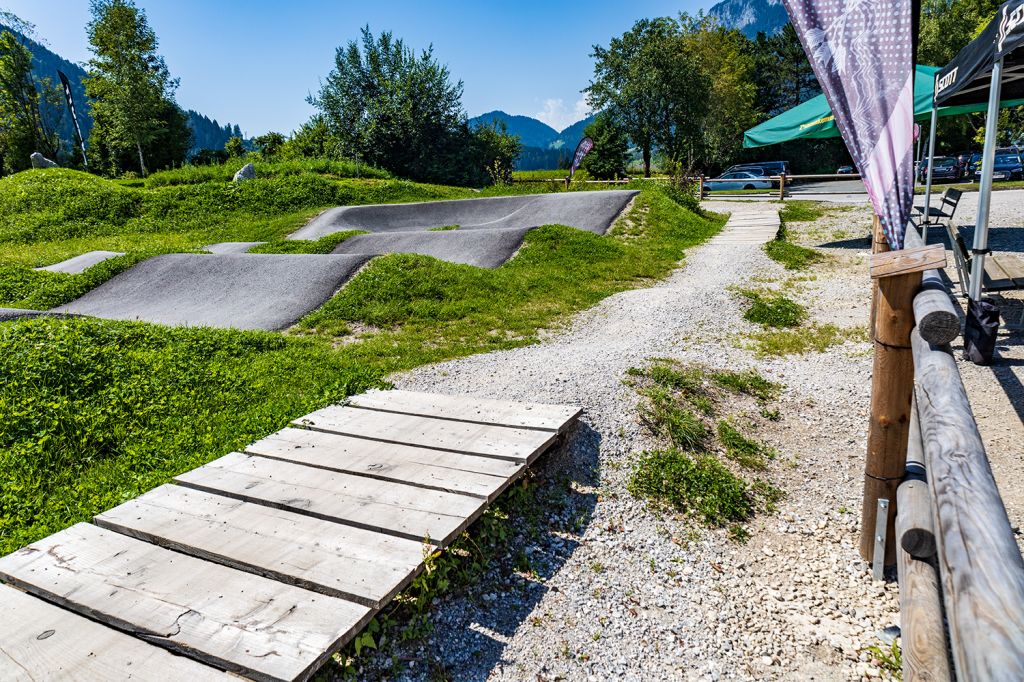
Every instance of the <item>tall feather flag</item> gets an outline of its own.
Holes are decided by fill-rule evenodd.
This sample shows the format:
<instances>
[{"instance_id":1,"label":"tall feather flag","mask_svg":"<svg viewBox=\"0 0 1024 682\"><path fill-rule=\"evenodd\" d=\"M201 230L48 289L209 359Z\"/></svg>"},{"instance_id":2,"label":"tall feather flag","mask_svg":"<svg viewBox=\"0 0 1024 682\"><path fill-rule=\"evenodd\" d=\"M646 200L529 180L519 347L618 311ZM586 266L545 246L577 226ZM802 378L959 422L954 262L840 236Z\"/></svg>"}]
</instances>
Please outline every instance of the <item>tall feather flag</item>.
<instances>
[{"instance_id":1,"label":"tall feather flag","mask_svg":"<svg viewBox=\"0 0 1024 682\"><path fill-rule=\"evenodd\" d=\"M575 151L573 161L570 170L569 179L570 181L577 169L578 169L584 158L594 147L594 143L592 139L588 137L584 137L579 143Z\"/></svg>"},{"instance_id":2,"label":"tall feather flag","mask_svg":"<svg viewBox=\"0 0 1024 682\"><path fill-rule=\"evenodd\" d=\"M911 0L782 0L833 113L838 128L862 177L876 215L880 218L891 250L901 249L913 199L913 75L914 23Z\"/></svg>"},{"instance_id":3,"label":"tall feather flag","mask_svg":"<svg viewBox=\"0 0 1024 682\"><path fill-rule=\"evenodd\" d=\"M83 159L83 166L88 169L88 163L84 139L80 128L74 103L72 90L69 80L65 74L58 70L58 76L61 82L76 133Z\"/></svg>"}]
</instances>

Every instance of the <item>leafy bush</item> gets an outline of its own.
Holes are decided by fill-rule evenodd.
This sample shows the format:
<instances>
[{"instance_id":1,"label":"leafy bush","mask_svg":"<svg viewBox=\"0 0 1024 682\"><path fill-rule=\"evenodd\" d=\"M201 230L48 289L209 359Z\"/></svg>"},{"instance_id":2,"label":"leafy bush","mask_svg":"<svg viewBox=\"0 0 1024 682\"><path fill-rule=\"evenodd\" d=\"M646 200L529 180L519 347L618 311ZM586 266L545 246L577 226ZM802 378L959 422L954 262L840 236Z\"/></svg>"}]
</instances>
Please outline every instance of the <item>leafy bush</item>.
<instances>
[{"instance_id":1,"label":"leafy bush","mask_svg":"<svg viewBox=\"0 0 1024 682\"><path fill-rule=\"evenodd\" d=\"M353 161L318 158L308 159L277 160L270 162L257 160L254 164L258 178L272 178L305 174L325 175L335 178L365 178L388 179L392 176L386 171ZM151 175L146 179L145 186L152 188L174 185L197 184L209 182L230 182L234 175L250 159L236 159L223 164L211 165L186 165L176 169L163 171Z\"/></svg>"}]
</instances>

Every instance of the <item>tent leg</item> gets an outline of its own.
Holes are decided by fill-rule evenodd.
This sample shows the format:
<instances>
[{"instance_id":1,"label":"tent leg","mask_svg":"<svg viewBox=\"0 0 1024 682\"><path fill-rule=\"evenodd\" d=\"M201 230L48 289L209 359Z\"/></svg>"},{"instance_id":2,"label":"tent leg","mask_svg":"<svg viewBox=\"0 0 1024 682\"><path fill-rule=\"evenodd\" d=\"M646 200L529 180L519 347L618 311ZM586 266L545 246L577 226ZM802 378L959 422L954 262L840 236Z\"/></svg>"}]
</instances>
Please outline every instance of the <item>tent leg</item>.
<instances>
[{"instance_id":1,"label":"tent leg","mask_svg":"<svg viewBox=\"0 0 1024 682\"><path fill-rule=\"evenodd\" d=\"M937 126L937 107L933 104L930 122L929 142L928 147L927 175L925 192L924 213L924 217L921 228L923 243L927 244L928 232L928 227L931 221L930 211L931 207L930 203L932 182L932 169L935 150L935 145Z\"/></svg>"},{"instance_id":2,"label":"tent leg","mask_svg":"<svg viewBox=\"0 0 1024 682\"><path fill-rule=\"evenodd\" d=\"M982 176L979 191L979 200L973 240L973 254L971 262L969 297L973 302L981 298L983 285L985 260L988 241L988 232L991 194L992 190L994 160L998 129L998 118L1001 96L1001 81L1003 60L999 59L993 65L985 127L985 140L982 154L981 165Z\"/></svg>"}]
</instances>

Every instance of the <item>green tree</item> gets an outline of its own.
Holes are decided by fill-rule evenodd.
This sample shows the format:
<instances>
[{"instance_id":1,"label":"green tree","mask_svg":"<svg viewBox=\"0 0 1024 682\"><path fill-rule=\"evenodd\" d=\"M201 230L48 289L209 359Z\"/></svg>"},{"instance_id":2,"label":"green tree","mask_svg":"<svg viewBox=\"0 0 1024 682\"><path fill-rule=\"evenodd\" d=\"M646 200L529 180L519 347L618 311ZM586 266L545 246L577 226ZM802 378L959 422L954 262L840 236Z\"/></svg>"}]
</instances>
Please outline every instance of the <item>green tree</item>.
<instances>
[{"instance_id":1,"label":"green tree","mask_svg":"<svg viewBox=\"0 0 1024 682\"><path fill-rule=\"evenodd\" d=\"M627 132L633 143L642 151L645 176L649 176L653 151L656 144L668 158L692 157L698 134L694 119L703 118L710 84L697 67L696 61L682 38L679 24L670 17L638 20L630 31L611 41L609 47L594 46L592 56L595 60L594 77L586 90L589 103L594 109L607 111Z\"/></svg>"},{"instance_id":2,"label":"green tree","mask_svg":"<svg viewBox=\"0 0 1024 682\"><path fill-rule=\"evenodd\" d=\"M599 179L608 179L625 175L629 157L629 140L625 130L609 114L601 112L585 129L584 136L592 138L594 146L581 165L592 176Z\"/></svg>"},{"instance_id":3,"label":"green tree","mask_svg":"<svg viewBox=\"0 0 1024 682\"><path fill-rule=\"evenodd\" d=\"M295 131L283 146L281 154L285 158L341 158L340 143L331 133L323 116L317 114Z\"/></svg>"},{"instance_id":4,"label":"green tree","mask_svg":"<svg viewBox=\"0 0 1024 682\"><path fill-rule=\"evenodd\" d=\"M154 147L168 126L168 106L177 107L172 97L179 81L171 78L163 58L156 51L158 44L155 32L150 28L145 13L130 0L91 0L92 19L86 28L93 58L89 60L89 77L84 81L94 123L92 134L108 152L109 170L117 172L125 169L119 165L125 150L130 148L137 158L138 168L143 176L147 175L146 150ZM175 145L187 150L189 146L187 136L184 145ZM190 135L186 126L185 134Z\"/></svg>"},{"instance_id":5,"label":"green tree","mask_svg":"<svg viewBox=\"0 0 1024 682\"><path fill-rule=\"evenodd\" d=\"M770 36L760 32L750 44L754 63L754 78L757 88L756 101L762 117L766 119L777 115L819 94L820 90L814 72L792 25L787 23L780 32Z\"/></svg>"},{"instance_id":6,"label":"green tree","mask_svg":"<svg viewBox=\"0 0 1024 682\"><path fill-rule=\"evenodd\" d=\"M486 174L490 184L511 184L515 162L522 152L523 146L519 137L508 133L506 124L502 121L495 121L490 124L477 127L472 134L478 167Z\"/></svg>"},{"instance_id":7,"label":"green tree","mask_svg":"<svg viewBox=\"0 0 1024 682\"><path fill-rule=\"evenodd\" d=\"M265 157L275 157L280 153L286 141L285 135L272 131L252 139L258 151Z\"/></svg>"},{"instance_id":8,"label":"green tree","mask_svg":"<svg viewBox=\"0 0 1024 682\"><path fill-rule=\"evenodd\" d=\"M742 148L743 131L757 123L757 92L755 59L751 53L749 40L739 31L722 28L713 18L705 15L690 16L682 13L680 20L683 42L708 86L701 119L698 127L699 134L687 165L692 169L698 161L702 167L726 165ZM698 111L686 110L686 115L697 117Z\"/></svg>"},{"instance_id":9,"label":"green tree","mask_svg":"<svg viewBox=\"0 0 1024 682\"><path fill-rule=\"evenodd\" d=\"M337 49L334 67L325 80L318 94L308 98L308 102L318 108L331 135L337 140L341 154L388 170L398 175L424 181L466 183L476 172L465 163L472 143L461 101L463 86L462 81L453 81L447 68L434 58L432 47L417 54L387 31L375 37L366 26L362 31L361 43L353 41Z\"/></svg>"},{"instance_id":10,"label":"green tree","mask_svg":"<svg viewBox=\"0 0 1024 682\"><path fill-rule=\"evenodd\" d=\"M245 155L246 151L241 136L233 136L226 141L224 149L230 158L239 158Z\"/></svg>"},{"instance_id":11,"label":"green tree","mask_svg":"<svg viewBox=\"0 0 1024 682\"><path fill-rule=\"evenodd\" d=\"M62 96L60 90L48 79L35 79L32 74L32 53L12 32L4 30L0 35L0 172L15 172L30 167L30 154L37 151L49 158L56 159L60 151L60 141L57 129L60 119L45 113L61 111ZM31 26L25 25L27 30L31 30Z\"/></svg>"}]
</instances>

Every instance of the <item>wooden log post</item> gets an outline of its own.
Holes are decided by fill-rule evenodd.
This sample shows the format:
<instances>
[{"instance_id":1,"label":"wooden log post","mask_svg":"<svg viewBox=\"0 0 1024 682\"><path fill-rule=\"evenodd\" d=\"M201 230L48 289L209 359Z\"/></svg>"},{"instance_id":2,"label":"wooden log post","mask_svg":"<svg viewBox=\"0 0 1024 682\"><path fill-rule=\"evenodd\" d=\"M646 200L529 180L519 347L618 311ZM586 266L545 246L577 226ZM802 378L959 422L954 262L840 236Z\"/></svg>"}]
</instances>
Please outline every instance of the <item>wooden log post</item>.
<instances>
[{"instance_id":1,"label":"wooden log post","mask_svg":"<svg viewBox=\"0 0 1024 682\"><path fill-rule=\"evenodd\" d=\"M933 564L928 561L914 558L901 547L898 552L898 564L901 640L904 682L945 682L951 679L941 601L938 574ZM897 514L897 527L900 527L902 514Z\"/></svg>"},{"instance_id":2,"label":"wooden log post","mask_svg":"<svg viewBox=\"0 0 1024 682\"><path fill-rule=\"evenodd\" d=\"M872 326L874 349L871 402L865 470L860 547L861 556L868 561L872 560L878 499L890 500L886 525L885 565L896 564L895 519L897 508L897 488L904 475L910 423L910 411L914 377L914 366L909 337L914 326L913 300L920 286L922 270L945 266L945 251L941 246L873 254L871 264L871 277L877 284L877 292L874 296L874 322Z\"/></svg>"},{"instance_id":3,"label":"wooden log post","mask_svg":"<svg viewBox=\"0 0 1024 682\"><path fill-rule=\"evenodd\" d=\"M785 201L785 194L786 176L784 172L780 174L779 189L780 201Z\"/></svg>"},{"instance_id":4,"label":"wooden log post","mask_svg":"<svg viewBox=\"0 0 1024 682\"><path fill-rule=\"evenodd\" d=\"M702 173L698 178L698 199L701 201L705 199L705 177Z\"/></svg>"},{"instance_id":5,"label":"wooden log post","mask_svg":"<svg viewBox=\"0 0 1024 682\"><path fill-rule=\"evenodd\" d=\"M897 536L900 547L913 558L922 560L929 559L935 555L936 549L930 495L927 485L922 441L916 405L912 404L907 453L905 476L897 491Z\"/></svg>"},{"instance_id":6,"label":"wooden log post","mask_svg":"<svg viewBox=\"0 0 1024 682\"><path fill-rule=\"evenodd\" d=\"M981 680L1024 680L1024 563L1000 496L952 352L948 346L931 346L916 331L911 337L917 376L916 400L919 412L938 549L937 555L957 679L966 682Z\"/></svg>"},{"instance_id":7,"label":"wooden log post","mask_svg":"<svg viewBox=\"0 0 1024 682\"><path fill-rule=\"evenodd\" d=\"M941 345L952 342L960 333L960 316L938 269L923 271L921 289L914 300L914 313L918 331L925 340L934 345ZM906 233L905 248L920 248L926 246L916 229L910 228Z\"/></svg>"}]
</instances>

